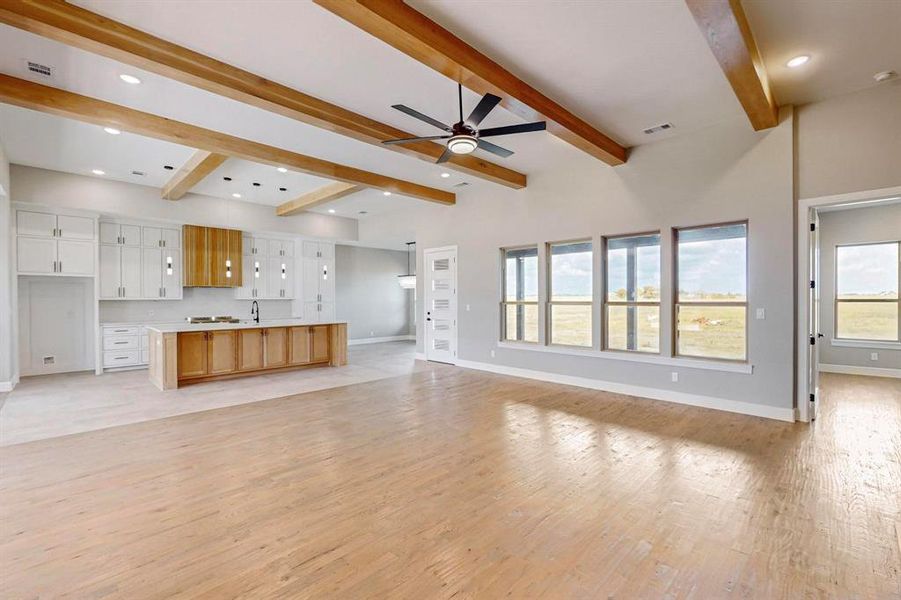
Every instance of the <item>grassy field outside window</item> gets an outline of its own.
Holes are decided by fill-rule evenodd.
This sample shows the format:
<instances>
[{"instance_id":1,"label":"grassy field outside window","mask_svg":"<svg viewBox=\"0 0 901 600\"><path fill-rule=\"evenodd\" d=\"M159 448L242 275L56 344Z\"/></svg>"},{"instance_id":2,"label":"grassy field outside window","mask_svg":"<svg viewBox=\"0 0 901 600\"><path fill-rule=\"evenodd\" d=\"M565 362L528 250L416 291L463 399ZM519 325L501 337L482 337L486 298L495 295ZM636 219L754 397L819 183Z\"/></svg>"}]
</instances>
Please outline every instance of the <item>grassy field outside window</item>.
<instances>
[{"instance_id":1,"label":"grassy field outside window","mask_svg":"<svg viewBox=\"0 0 901 600\"><path fill-rule=\"evenodd\" d=\"M501 340L538 343L538 246L503 249L503 288L501 306L502 317L501 321L502 325Z\"/></svg>"},{"instance_id":2,"label":"grassy field outside window","mask_svg":"<svg viewBox=\"0 0 901 600\"><path fill-rule=\"evenodd\" d=\"M592 348L593 286L593 255L591 240L548 244L548 275L549 283L548 298L548 338L551 344Z\"/></svg>"},{"instance_id":3,"label":"grassy field outside window","mask_svg":"<svg viewBox=\"0 0 901 600\"><path fill-rule=\"evenodd\" d=\"M604 244L605 282L605 349L658 353L660 348L660 233L644 234L605 238Z\"/></svg>"},{"instance_id":4,"label":"grassy field outside window","mask_svg":"<svg viewBox=\"0 0 901 600\"><path fill-rule=\"evenodd\" d=\"M899 271L901 267L899 260L899 242L889 242L836 246L835 330L835 339L870 341L901 341L901 300L899 296Z\"/></svg>"}]
</instances>

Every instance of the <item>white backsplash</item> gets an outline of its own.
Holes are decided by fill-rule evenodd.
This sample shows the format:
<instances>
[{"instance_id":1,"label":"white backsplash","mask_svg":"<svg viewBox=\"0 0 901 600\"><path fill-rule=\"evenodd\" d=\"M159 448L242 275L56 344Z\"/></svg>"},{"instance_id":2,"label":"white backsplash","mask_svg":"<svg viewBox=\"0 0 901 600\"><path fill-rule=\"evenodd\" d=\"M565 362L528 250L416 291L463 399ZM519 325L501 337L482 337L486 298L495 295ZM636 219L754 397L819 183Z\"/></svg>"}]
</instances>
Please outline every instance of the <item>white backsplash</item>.
<instances>
[{"instance_id":1,"label":"white backsplash","mask_svg":"<svg viewBox=\"0 0 901 600\"><path fill-rule=\"evenodd\" d=\"M174 322L181 321L190 316L222 316L227 315L250 319L252 300L236 300L234 289L210 288L184 288L183 300L157 301L150 300L144 301L100 301L100 322ZM291 318L291 300L258 300L261 318L265 320Z\"/></svg>"}]
</instances>

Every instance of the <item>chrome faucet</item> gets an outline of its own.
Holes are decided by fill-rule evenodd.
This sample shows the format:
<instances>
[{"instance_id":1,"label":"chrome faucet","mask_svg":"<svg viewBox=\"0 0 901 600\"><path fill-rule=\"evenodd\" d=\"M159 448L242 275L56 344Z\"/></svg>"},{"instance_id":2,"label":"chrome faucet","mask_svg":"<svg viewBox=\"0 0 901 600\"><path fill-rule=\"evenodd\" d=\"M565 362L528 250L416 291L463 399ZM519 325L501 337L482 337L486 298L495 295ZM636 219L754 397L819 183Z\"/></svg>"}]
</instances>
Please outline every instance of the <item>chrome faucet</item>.
<instances>
[{"instance_id":1,"label":"chrome faucet","mask_svg":"<svg viewBox=\"0 0 901 600\"><path fill-rule=\"evenodd\" d=\"M255 299L252 304L251 313L253 319L257 324L260 321L259 308L258 302Z\"/></svg>"}]
</instances>

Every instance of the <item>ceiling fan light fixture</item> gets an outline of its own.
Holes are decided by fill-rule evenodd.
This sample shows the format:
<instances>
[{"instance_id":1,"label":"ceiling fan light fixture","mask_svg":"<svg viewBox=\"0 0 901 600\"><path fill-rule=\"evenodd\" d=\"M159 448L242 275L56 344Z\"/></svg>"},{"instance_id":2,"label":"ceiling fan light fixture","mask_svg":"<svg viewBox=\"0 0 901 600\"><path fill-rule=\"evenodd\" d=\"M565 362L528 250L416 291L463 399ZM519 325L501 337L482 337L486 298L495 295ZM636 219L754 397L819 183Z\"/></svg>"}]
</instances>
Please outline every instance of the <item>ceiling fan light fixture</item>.
<instances>
[{"instance_id":1,"label":"ceiling fan light fixture","mask_svg":"<svg viewBox=\"0 0 901 600\"><path fill-rule=\"evenodd\" d=\"M474 136L468 135L455 135L450 138L447 143L447 146L450 151L456 154L468 154L474 151L478 145L478 141Z\"/></svg>"}]
</instances>

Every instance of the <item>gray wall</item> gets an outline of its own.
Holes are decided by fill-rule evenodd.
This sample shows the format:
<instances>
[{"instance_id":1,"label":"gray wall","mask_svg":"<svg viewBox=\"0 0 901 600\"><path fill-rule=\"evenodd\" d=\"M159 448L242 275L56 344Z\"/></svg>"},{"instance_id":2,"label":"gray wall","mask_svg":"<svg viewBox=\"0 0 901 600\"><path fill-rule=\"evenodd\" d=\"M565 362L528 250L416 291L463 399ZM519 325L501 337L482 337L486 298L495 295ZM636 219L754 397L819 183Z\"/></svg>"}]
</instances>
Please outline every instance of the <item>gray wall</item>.
<instances>
[{"instance_id":1,"label":"gray wall","mask_svg":"<svg viewBox=\"0 0 901 600\"><path fill-rule=\"evenodd\" d=\"M0 194L0 389L12 381L15 370L15 348L13 342L13 300L12 295L14 288L12 280L13 272L11 265L11 216L10 167L2 145L0 141Z\"/></svg>"},{"instance_id":2,"label":"gray wall","mask_svg":"<svg viewBox=\"0 0 901 600\"><path fill-rule=\"evenodd\" d=\"M797 189L799 198L811 198L844 193L877 189L901 185L901 80L897 79L866 90L799 107L796 112L797 128Z\"/></svg>"},{"instance_id":3,"label":"gray wall","mask_svg":"<svg viewBox=\"0 0 901 600\"><path fill-rule=\"evenodd\" d=\"M401 288L397 281L397 276L406 273L408 256L405 252L353 246L337 245L336 250L336 306L338 319L348 321L348 338L354 340L375 337L411 336L411 305L414 291Z\"/></svg>"},{"instance_id":4,"label":"gray wall","mask_svg":"<svg viewBox=\"0 0 901 600\"><path fill-rule=\"evenodd\" d=\"M786 409L793 407L793 315L794 311L793 252L793 127L791 109L785 109L779 127L754 133L744 117L666 140L633 148L628 163L613 169L563 143L537 157L545 166L530 173L528 188L519 191L474 183L459 193L457 205L451 208L416 207L403 211L402 227L415 227L420 266L422 252L431 247L458 245L458 359L666 390ZM672 227L749 219L749 361L755 367L752 375L623 361L610 358L574 356L499 347L499 247L657 230L663 234L661 330L671 331ZM361 221L360 230L362 240L399 220L397 214ZM664 357L672 351L668 334L660 340ZM422 319L417 325L417 346L423 352ZM754 320L756 308L766 308L766 320ZM671 371L680 371L679 382L671 382ZM418 294L424 294L420 277Z\"/></svg>"},{"instance_id":5,"label":"gray wall","mask_svg":"<svg viewBox=\"0 0 901 600\"><path fill-rule=\"evenodd\" d=\"M235 291L231 289L201 288L183 288L183 300L161 301L116 301L112 300L100 302L100 322L170 322L181 321L190 316L219 315L228 315L249 319L253 300L235 300ZM260 314L262 320L291 318L291 300L259 300Z\"/></svg>"},{"instance_id":6,"label":"gray wall","mask_svg":"<svg viewBox=\"0 0 901 600\"><path fill-rule=\"evenodd\" d=\"M826 343L819 345L819 364L901 369L901 349L873 348L851 348L830 345L834 335L835 253L835 245L895 240L901 239L901 202L890 205L820 213L821 308L820 329ZM879 353L877 362L870 360L871 351Z\"/></svg>"}]
</instances>

